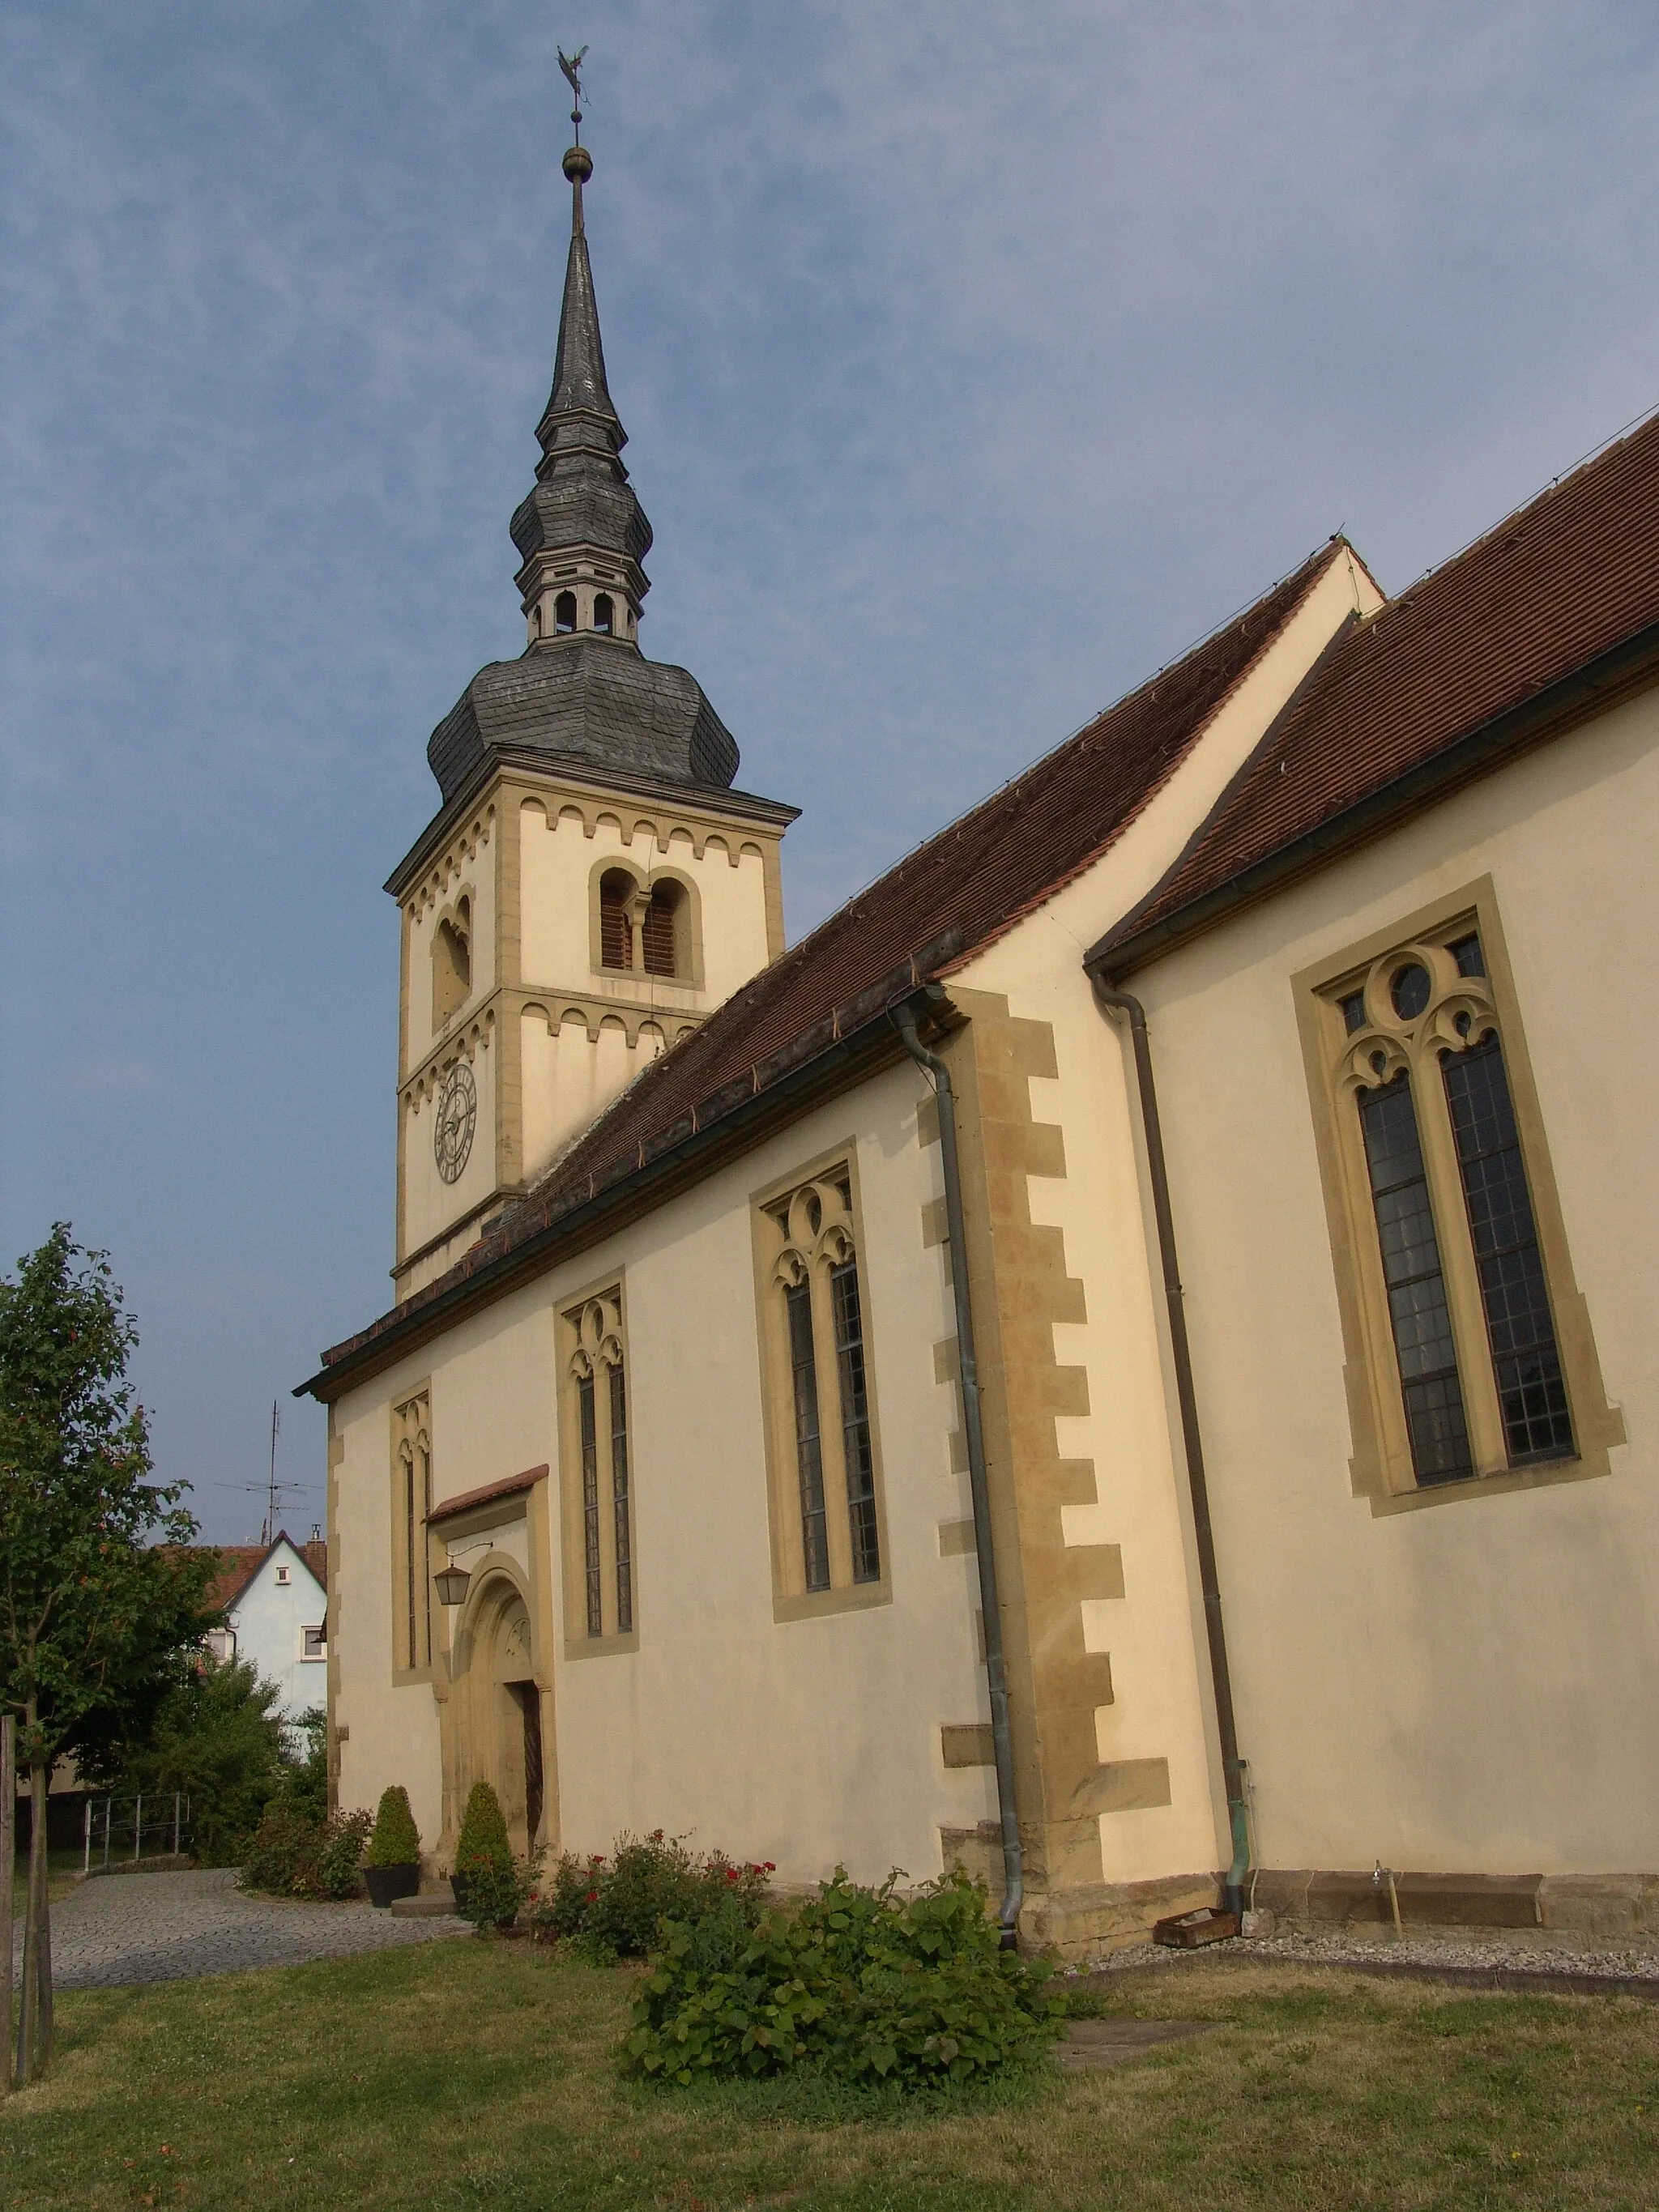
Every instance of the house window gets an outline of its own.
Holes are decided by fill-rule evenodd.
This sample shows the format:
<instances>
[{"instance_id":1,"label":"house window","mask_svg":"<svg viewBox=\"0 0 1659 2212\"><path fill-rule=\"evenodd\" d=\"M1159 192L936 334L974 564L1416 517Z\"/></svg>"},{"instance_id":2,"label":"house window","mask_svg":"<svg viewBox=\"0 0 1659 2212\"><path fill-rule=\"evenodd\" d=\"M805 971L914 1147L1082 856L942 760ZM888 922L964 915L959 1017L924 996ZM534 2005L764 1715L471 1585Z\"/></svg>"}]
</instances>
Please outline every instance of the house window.
<instances>
[{"instance_id":1,"label":"house window","mask_svg":"<svg viewBox=\"0 0 1659 2212\"><path fill-rule=\"evenodd\" d=\"M276 1566L275 1576L276 1583L280 1587L286 1587L289 1585L291 1578L290 1570L286 1565Z\"/></svg>"},{"instance_id":2,"label":"house window","mask_svg":"<svg viewBox=\"0 0 1659 2212\"><path fill-rule=\"evenodd\" d=\"M306 1661L321 1661L325 1658L325 1630L322 1625L313 1626L307 1626L302 1629L302 1659Z\"/></svg>"},{"instance_id":3,"label":"house window","mask_svg":"<svg viewBox=\"0 0 1659 2212\"><path fill-rule=\"evenodd\" d=\"M631 1647L635 1626L635 1562L628 1389L621 1286L614 1285L586 1297L561 1317L561 1331L566 1405L563 1503L566 1562L566 1644L570 1654Z\"/></svg>"},{"instance_id":4,"label":"house window","mask_svg":"<svg viewBox=\"0 0 1659 2212\"><path fill-rule=\"evenodd\" d=\"M397 1407L393 1412L392 1554L394 1668L399 1679L422 1678L429 1672L432 1658L432 1586L428 1546L428 1526L433 1495L432 1449L428 1393L424 1392Z\"/></svg>"},{"instance_id":5,"label":"house window","mask_svg":"<svg viewBox=\"0 0 1659 2212\"><path fill-rule=\"evenodd\" d=\"M1623 1439L1620 1415L1606 1404L1582 1300L1577 1296L1491 889L1357 951L1335 972L1305 977L1304 1036L1311 1067L1349 1359L1359 1486L1382 1497L1455 1492L1460 1485L1605 1470L1607 1444Z\"/></svg>"},{"instance_id":6,"label":"house window","mask_svg":"<svg viewBox=\"0 0 1659 2212\"><path fill-rule=\"evenodd\" d=\"M866 1346L866 1308L850 1166L843 1161L761 1204L757 1212L763 1342L766 1369L776 1596L783 1616L885 1596L883 1518Z\"/></svg>"}]
</instances>

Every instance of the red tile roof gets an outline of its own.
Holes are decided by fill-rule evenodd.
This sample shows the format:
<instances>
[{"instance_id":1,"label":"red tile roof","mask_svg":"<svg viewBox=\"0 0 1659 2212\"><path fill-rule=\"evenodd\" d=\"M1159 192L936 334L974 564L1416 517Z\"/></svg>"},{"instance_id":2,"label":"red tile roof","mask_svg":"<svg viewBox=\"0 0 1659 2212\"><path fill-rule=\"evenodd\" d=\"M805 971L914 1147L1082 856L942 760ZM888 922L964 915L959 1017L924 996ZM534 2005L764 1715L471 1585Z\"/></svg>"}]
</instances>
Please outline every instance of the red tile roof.
<instances>
[{"instance_id":1,"label":"red tile roof","mask_svg":"<svg viewBox=\"0 0 1659 2212\"><path fill-rule=\"evenodd\" d=\"M702 1025L650 1065L519 1205L455 1267L363 1332L323 1355L328 1366L347 1362L452 1288L482 1273L605 1188L623 1182L680 1135L704 1129L796 1066L820 1037L825 1048L905 989L916 987L1003 931L1096 861L1126 830L1184 759L1208 722L1285 626L1310 589L1345 548L1334 539L1250 607L951 826L917 848L726 1001Z\"/></svg>"},{"instance_id":2,"label":"red tile roof","mask_svg":"<svg viewBox=\"0 0 1659 2212\"><path fill-rule=\"evenodd\" d=\"M276 1544L190 1547L210 1553L218 1560L218 1571L209 1588L208 1605L216 1613L233 1610L259 1570L280 1542L288 1541L325 1590L327 1587L327 1544L321 1540L311 1540L299 1546L280 1531Z\"/></svg>"},{"instance_id":3,"label":"red tile roof","mask_svg":"<svg viewBox=\"0 0 1659 2212\"><path fill-rule=\"evenodd\" d=\"M1453 749L1627 644L1659 621L1659 414L1582 465L1340 641L1227 792L1182 857L1139 909L1103 939L1090 960L1117 973L1195 927L1250 870L1259 871L1263 893L1274 879L1269 863L1368 801L1380 826L1389 819L1374 803L1405 777L1453 758ZM1529 735L1518 720L1516 742Z\"/></svg>"}]
</instances>

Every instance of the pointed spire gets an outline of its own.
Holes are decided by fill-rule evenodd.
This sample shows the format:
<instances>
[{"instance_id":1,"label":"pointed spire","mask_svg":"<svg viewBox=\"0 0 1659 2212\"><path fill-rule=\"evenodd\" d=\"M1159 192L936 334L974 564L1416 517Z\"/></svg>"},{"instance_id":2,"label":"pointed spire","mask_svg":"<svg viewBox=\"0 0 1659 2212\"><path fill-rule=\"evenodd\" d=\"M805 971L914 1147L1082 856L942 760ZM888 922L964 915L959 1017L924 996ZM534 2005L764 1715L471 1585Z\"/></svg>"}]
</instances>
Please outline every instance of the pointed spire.
<instances>
[{"instance_id":1,"label":"pointed spire","mask_svg":"<svg viewBox=\"0 0 1659 2212\"><path fill-rule=\"evenodd\" d=\"M572 186L572 225L552 387L536 434L543 450L535 487L514 515L511 528L523 562L518 577L532 647L590 633L632 646L648 583L641 565L653 536L619 456L627 437L609 393L584 220L583 186L592 174L592 158L579 141L563 155L563 170Z\"/></svg>"},{"instance_id":2,"label":"pointed spire","mask_svg":"<svg viewBox=\"0 0 1659 2212\"><path fill-rule=\"evenodd\" d=\"M539 434L545 449L551 445L552 416L574 410L599 415L614 425L614 450L619 450L627 441L607 388L601 336L586 234L582 198L583 185L593 171L588 150L577 144L566 152L562 165L573 191L572 226L552 388Z\"/></svg>"}]
</instances>

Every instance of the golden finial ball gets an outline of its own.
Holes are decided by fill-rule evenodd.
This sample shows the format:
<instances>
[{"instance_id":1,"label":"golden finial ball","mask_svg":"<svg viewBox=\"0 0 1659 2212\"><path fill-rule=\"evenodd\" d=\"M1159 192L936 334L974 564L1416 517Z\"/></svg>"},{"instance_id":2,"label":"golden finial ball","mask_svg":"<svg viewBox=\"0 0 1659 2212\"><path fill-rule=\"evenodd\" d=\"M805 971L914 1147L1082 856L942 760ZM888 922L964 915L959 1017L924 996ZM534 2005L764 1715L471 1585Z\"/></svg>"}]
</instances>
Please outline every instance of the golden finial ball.
<instances>
[{"instance_id":1,"label":"golden finial ball","mask_svg":"<svg viewBox=\"0 0 1659 2212\"><path fill-rule=\"evenodd\" d=\"M591 158L586 148L576 144L567 150L562 158L562 171L568 180L586 182L591 176L593 167Z\"/></svg>"}]
</instances>

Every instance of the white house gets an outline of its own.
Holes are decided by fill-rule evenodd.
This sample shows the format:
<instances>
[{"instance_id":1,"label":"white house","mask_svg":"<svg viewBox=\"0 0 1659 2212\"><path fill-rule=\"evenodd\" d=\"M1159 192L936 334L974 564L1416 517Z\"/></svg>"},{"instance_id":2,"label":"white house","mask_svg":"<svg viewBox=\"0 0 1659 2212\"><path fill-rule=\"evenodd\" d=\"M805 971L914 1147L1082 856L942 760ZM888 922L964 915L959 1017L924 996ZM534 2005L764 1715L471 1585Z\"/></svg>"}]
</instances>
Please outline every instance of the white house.
<instances>
[{"instance_id":1,"label":"white house","mask_svg":"<svg viewBox=\"0 0 1659 2212\"><path fill-rule=\"evenodd\" d=\"M224 1611L224 1626L210 1633L209 1644L219 1657L252 1662L259 1677L279 1686L283 1717L290 1721L325 1703L327 1546L318 1538L298 1547L282 1531L270 1546L224 1547L221 1554L224 1567L212 1597Z\"/></svg>"}]
</instances>

